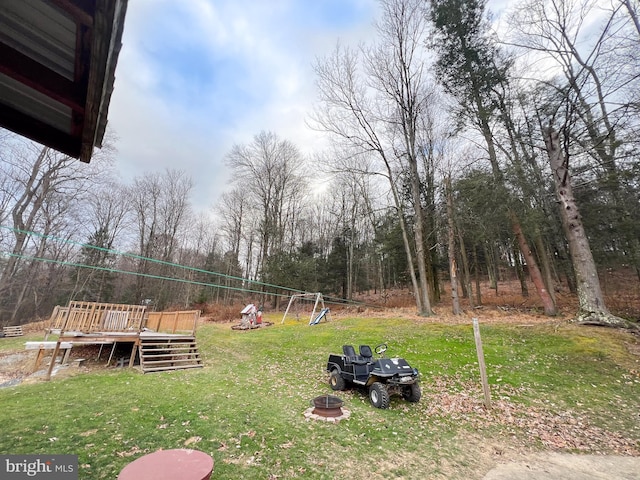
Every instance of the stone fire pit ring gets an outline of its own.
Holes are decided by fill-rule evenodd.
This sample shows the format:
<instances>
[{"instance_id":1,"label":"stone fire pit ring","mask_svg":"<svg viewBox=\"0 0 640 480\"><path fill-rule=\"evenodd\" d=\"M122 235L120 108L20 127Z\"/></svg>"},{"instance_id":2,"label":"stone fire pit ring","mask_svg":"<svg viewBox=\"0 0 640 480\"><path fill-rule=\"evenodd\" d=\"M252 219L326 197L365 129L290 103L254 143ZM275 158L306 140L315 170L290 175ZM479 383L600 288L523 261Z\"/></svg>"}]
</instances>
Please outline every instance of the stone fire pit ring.
<instances>
[{"instance_id":1,"label":"stone fire pit ring","mask_svg":"<svg viewBox=\"0 0 640 480\"><path fill-rule=\"evenodd\" d=\"M311 400L311 407L305 411L304 415L307 420L317 420L331 422L335 423L350 417L350 411L342 407L344 404L343 400L336 396L332 395L321 395Z\"/></svg>"}]
</instances>

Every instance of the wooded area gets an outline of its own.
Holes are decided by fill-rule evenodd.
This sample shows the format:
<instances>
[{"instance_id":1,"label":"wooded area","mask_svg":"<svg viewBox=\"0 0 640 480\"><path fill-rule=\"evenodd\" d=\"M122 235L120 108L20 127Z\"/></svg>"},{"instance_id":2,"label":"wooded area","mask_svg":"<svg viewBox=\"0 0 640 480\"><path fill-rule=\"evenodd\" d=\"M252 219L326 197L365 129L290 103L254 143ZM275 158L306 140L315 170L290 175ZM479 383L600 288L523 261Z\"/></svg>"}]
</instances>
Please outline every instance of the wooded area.
<instances>
[{"instance_id":1,"label":"wooded area","mask_svg":"<svg viewBox=\"0 0 640 480\"><path fill-rule=\"evenodd\" d=\"M234 146L225 156L234 180L212 212L195 213L190 201L195 179L185 171L150 172L125 185L114 170L117 142L97 153L89 166L0 130L0 324L17 324L50 314L54 306L71 300L188 307L210 302L244 302L261 294L276 308L294 291L323 292L328 297L351 300L364 292L411 288L418 313L430 316L433 305L450 296L454 313L482 303L481 283L488 279L493 289L506 279L518 278L523 298L534 294L546 316L557 314L556 292L566 290L578 295L580 322L624 326L628 323L608 312L598 275L606 271L624 271L633 290L640 285L640 29L638 1L522 0L512 17L492 22L482 0L382 0L375 38L355 48L337 43L333 54L315 60L318 100L308 125L327 134L333 148L306 158L295 143L267 130L256 134L250 142ZM323 190L316 189L321 177L330 179Z\"/></svg>"}]
</instances>

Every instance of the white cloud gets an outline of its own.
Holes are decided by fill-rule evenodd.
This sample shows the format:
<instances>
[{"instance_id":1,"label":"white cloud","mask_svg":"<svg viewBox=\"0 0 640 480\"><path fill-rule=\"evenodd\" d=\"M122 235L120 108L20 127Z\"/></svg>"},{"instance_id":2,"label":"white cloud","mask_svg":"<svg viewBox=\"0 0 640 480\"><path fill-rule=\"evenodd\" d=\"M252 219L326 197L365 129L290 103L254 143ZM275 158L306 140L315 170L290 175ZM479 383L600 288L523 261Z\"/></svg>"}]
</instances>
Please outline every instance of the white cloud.
<instances>
[{"instance_id":1,"label":"white cloud","mask_svg":"<svg viewBox=\"0 0 640 480\"><path fill-rule=\"evenodd\" d=\"M377 0L336 0L311 4L305 0L226 0L138 0L129 3L122 49L116 74L116 84L109 115L110 126L120 138L117 145L121 172L125 180L148 172L172 168L185 169L195 181L194 205L206 209L225 190L229 177L224 164L225 155L235 143L247 143L262 130L269 130L295 143L307 154L322 145L319 135L304 124L315 99L315 81L312 65L316 57L328 53L339 39L347 43L363 41L370 33ZM333 5L335 12L318 10Z\"/></svg>"}]
</instances>

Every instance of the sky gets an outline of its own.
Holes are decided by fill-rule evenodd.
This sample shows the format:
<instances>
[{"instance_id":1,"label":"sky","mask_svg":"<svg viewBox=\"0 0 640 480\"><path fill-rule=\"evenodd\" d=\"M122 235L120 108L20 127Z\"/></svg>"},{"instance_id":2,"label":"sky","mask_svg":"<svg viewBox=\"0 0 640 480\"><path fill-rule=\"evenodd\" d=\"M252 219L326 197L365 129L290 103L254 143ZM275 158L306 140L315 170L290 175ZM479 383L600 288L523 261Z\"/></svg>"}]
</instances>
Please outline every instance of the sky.
<instances>
[{"instance_id":1,"label":"sky","mask_svg":"<svg viewBox=\"0 0 640 480\"><path fill-rule=\"evenodd\" d=\"M331 53L337 42L354 45L372 38L378 5L376 0L135 0L128 3L122 47L117 65L115 87L109 111L109 129L116 135L117 163L121 177L126 182L137 176L170 168L185 170L194 180L192 203L197 210L205 210L212 206L229 184L231 175L225 165L225 157L234 144L249 144L255 135L264 130L276 133L279 137L293 142L306 155L322 148L327 140L305 124L312 109L316 96L313 66L315 59Z\"/></svg>"},{"instance_id":2,"label":"sky","mask_svg":"<svg viewBox=\"0 0 640 480\"><path fill-rule=\"evenodd\" d=\"M225 165L225 157L234 145L247 145L262 131L273 131L280 138L293 142L307 156L326 148L327 137L309 128L306 123L317 98L313 65L316 59L329 54L338 43L352 46L371 41L375 35L374 23L379 13L379 0L133 0L128 2L122 46L116 71L116 79L109 112L109 131L116 134L117 168L124 182L130 182L134 177L171 168L185 170L194 180L192 203L197 210L205 211L214 205L231 182L231 173ZM509 0L490 0L489 7L494 14L503 11Z\"/></svg>"}]
</instances>

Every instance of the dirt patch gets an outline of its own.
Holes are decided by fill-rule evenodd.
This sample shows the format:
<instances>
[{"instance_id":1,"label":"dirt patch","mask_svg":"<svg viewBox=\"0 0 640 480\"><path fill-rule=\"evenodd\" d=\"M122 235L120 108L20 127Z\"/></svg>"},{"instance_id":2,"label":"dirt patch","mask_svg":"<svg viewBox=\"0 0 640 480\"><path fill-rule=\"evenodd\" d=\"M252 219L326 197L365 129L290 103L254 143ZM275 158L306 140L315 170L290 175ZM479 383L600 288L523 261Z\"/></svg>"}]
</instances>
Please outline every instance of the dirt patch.
<instances>
[{"instance_id":1,"label":"dirt patch","mask_svg":"<svg viewBox=\"0 0 640 480\"><path fill-rule=\"evenodd\" d=\"M0 388L10 387L23 383L33 383L45 380L51 358L51 350L42 360L38 371L33 371L38 350L29 350L27 351L12 351L0 353ZM67 364L55 366L51 374L57 378L65 378L88 372L105 369L106 358L109 353L103 351L101 359L98 357L99 347L94 345L89 345L72 348ZM114 359L120 358L117 349ZM82 366L79 366L78 359L83 359ZM128 360L129 352L126 357Z\"/></svg>"},{"instance_id":2,"label":"dirt patch","mask_svg":"<svg viewBox=\"0 0 640 480\"><path fill-rule=\"evenodd\" d=\"M35 357L29 352L20 352L16 353L6 353L0 354L0 387L7 386L11 386L19 383L22 379L30 374L33 368Z\"/></svg>"},{"instance_id":3,"label":"dirt patch","mask_svg":"<svg viewBox=\"0 0 640 480\"><path fill-rule=\"evenodd\" d=\"M632 457L585 455L573 455L548 452L529 456L516 461L498 465L484 476L482 480L550 480L565 479L598 480L604 479L613 480L634 480L639 478L640 466L640 458Z\"/></svg>"}]
</instances>

